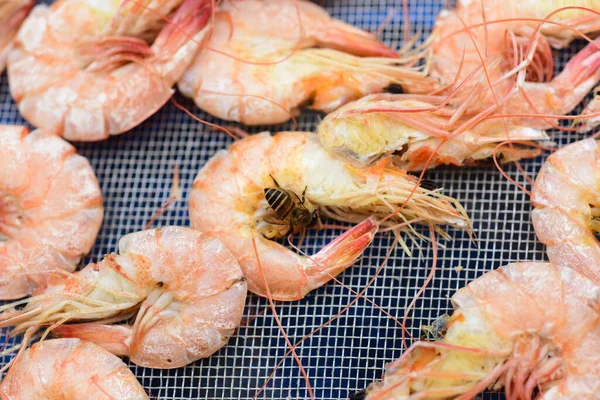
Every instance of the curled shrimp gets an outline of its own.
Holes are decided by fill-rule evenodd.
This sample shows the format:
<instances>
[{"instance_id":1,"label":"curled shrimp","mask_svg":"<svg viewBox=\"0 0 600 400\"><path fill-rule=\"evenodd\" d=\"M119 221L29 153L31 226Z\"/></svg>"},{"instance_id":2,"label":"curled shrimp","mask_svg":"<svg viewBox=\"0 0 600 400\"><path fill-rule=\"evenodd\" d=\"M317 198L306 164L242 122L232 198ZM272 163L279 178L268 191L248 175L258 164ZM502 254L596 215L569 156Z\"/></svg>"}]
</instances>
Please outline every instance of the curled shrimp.
<instances>
[{"instance_id":1,"label":"curled shrimp","mask_svg":"<svg viewBox=\"0 0 600 400\"><path fill-rule=\"evenodd\" d=\"M468 108L472 111L484 109L499 102L506 96L513 97L501 107L506 114L564 115L571 111L600 80L600 40L591 43L573 58L559 75L553 77L554 63L550 45L546 42L545 27L555 25L542 23L559 17L571 15L573 19L563 21L560 32L567 31L577 37L585 32L580 31L572 32L563 25L577 24L578 19L574 15L575 11L586 14L581 18L588 19L592 17L599 26L589 30L596 31L600 26L600 15L584 10L570 10L551 12L559 7L551 2L527 2L526 7L519 2L499 5L497 1L486 2L482 10L480 1L460 1L455 11L443 10L435 25L432 42L431 74L452 87L454 82L459 82L462 87L460 98L469 99ZM542 129L556 126L556 118L521 118L522 124ZM539 12L548 13L535 20L528 24L529 11L539 16ZM525 79L518 79L519 71L525 72ZM521 8L527 9L526 13L521 15Z\"/></svg>"},{"instance_id":2,"label":"curled shrimp","mask_svg":"<svg viewBox=\"0 0 600 400\"><path fill-rule=\"evenodd\" d=\"M217 152L200 171L195 179L190 195L190 216L192 227L220 238L234 254L248 280L249 290L262 296L272 295L275 300L288 301L303 298L307 293L324 284L354 263L371 241L378 227L378 222L412 231L410 224L417 221L438 226L447 224L470 231L471 223L461 205L454 199L443 195L437 190L428 190L416 185L417 179L396 167L383 165L370 169L354 167L336 159L321 146L316 135L308 132L284 132L273 136L266 132L247 137L232 144L229 149ZM314 255L302 256L263 236L260 228L266 221L271 209L265 195L265 189L274 187L274 179L280 188L301 195L324 216L347 222L361 223L345 232Z\"/></svg>"},{"instance_id":3,"label":"curled shrimp","mask_svg":"<svg viewBox=\"0 0 600 400\"><path fill-rule=\"evenodd\" d=\"M600 284L600 244L593 233L600 231L600 224L598 220L600 201L600 150L598 142L592 139L587 139L566 146L549 156L539 173L534 184L531 198L533 206L532 217L533 225L538 239L547 246L547 253L551 262L569 266L596 282Z\"/></svg>"},{"instance_id":4,"label":"curled shrimp","mask_svg":"<svg viewBox=\"0 0 600 400\"><path fill-rule=\"evenodd\" d=\"M405 170L419 171L427 167L431 168L441 165L463 166L491 158L498 144L508 140L525 142L548 139L546 133L542 130L498 120L493 120L478 122L477 115L460 114L463 110L454 105L443 105L444 96L424 96L424 100L407 98L401 95L380 94L368 96L348 104L326 116L318 126L318 132L320 141L326 149L354 165L365 166L372 164L383 158L393 157L395 163ZM536 157L540 151L519 145L500 149L500 156L504 162L525 158Z\"/></svg>"},{"instance_id":5,"label":"curled shrimp","mask_svg":"<svg viewBox=\"0 0 600 400\"><path fill-rule=\"evenodd\" d=\"M36 6L20 30L8 61L10 91L23 117L35 126L53 131L69 140L82 141L98 141L122 133L136 126L157 111L173 94L172 87L192 60L209 30L212 5L210 0L125 0L121 1L59 0L50 7L41 4ZM167 18L172 23L166 24L163 18Z\"/></svg>"},{"instance_id":6,"label":"curled shrimp","mask_svg":"<svg viewBox=\"0 0 600 400\"><path fill-rule=\"evenodd\" d=\"M313 109L329 112L349 101L370 93L379 92L391 84L402 84L405 91L423 93L434 89L436 81L427 77L422 69L409 67L419 56L408 54L403 58L366 32L330 17L328 13L317 5L305 0L246 0L242 2L223 2L215 16L214 31L204 51L200 53L179 82L179 89L202 109L217 117L250 125L282 123L298 112L298 108L309 103Z\"/></svg>"},{"instance_id":7,"label":"curled shrimp","mask_svg":"<svg viewBox=\"0 0 600 400\"><path fill-rule=\"evenodd\" d=\"M36 287L43 287L50 274L60 271L73 271L83 256L89 252L93 245L103 219L102 195L95 174L87 159L77 154L75 148L60 138L40 129L28 134L28 128L15 126L0 126L0 299L16 299L30 294Z\"/></svg>"},{"instance_id":8,"label":"curled shrimp","mask_svg":"<svg viewBox=\"0 0 600 400\"><path fill-rule=\"evenodd\" d=\"M600 322L599 315L600 287L571 268L545 263L513 263L485 274L458 291L451 299L455 310L448 323L445 338L435 342L417 342L397 360L388 366L383 382L372 385L365 398L369 400L400 400L453 398L465 400L473 398L486 388L500 389L503 385L508 400L529 399L537 392L536 399L567 399L588 400L597 399L600 388L600 355L597 348L600 338Z\"/></svg>"},{"instance_id":9,"label":"curled shrimp","mask_svg":"<svg viewBox=\"0 0 600 400\"><path fill-rule=\"evenodd\" d=\"M3 72L8 55L12 47L13 41L16 34L23 21L31 9L35 4L35 0L0 0L0 73Z\"/></svg>"},{"instance_id":10,"label":"curled shrimp","mask_svg":"<svg viewBox=\"0 0 600 400\"><path fill-rule=\"evenodd\" d=\"M73 274L52 277L44 289L36 292L33 297L23 301L27 305L21 310L9 309L15 304L2 307L7 310L0 315L0 327L14 326L12 335L25 331L25 339L44 326L63 337L75 337L98 344L114 354L129 357L133 363L154 368L177 368L211 355L225 345L240 323L246 296L246 283L238 264L231 254L220 241L188 228L169 227L132 233L119 240L119 255L109 253L98 263L89 265ZM112 325L113 322L127 320L135 315L133 324ZM65 322L85 322L80 324L64 325Z\"/></svg>"},{"instance_id":11,"label":"curled shrimp","mask_svg":"<svg viewBox=\"0 0 600 400\"><path fill-rule=\"evenodd\" d=\"M114 355L94 344L75 339L55 339L37 343L23 353L19 360L15 362L0 385L0 396L1 400L54 399L87 400L149 400L144 389L124 362Z\"/></svg>"}]
</instances>

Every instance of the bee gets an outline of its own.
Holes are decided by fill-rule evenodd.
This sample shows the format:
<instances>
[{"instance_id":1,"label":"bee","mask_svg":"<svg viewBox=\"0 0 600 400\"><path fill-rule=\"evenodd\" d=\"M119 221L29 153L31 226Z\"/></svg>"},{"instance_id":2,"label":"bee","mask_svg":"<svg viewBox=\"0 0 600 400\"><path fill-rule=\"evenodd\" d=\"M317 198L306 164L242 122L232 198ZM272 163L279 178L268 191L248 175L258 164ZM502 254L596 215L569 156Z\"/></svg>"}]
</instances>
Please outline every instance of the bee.
<instances>
[{"instance_id":1,"label":"bee","mask_svg":"<svg viewBox=\"0 0 600 400\"><path fill-rule=\"evenodd\" d=\"M286 235L290 232L295 232L314 227L320 224L320 219L318 210L309 203L305 196L306 190L306 186L300 197L295 192L281 188L277 181L271 176L275 185L275 188L265 188L264 191L265 198L269 206L273 210L273 215L264 219L269 224L279 226L282 228L273 227L267 231L262 232L267 238L282 237Z\"/></svg>"}]
</instances>

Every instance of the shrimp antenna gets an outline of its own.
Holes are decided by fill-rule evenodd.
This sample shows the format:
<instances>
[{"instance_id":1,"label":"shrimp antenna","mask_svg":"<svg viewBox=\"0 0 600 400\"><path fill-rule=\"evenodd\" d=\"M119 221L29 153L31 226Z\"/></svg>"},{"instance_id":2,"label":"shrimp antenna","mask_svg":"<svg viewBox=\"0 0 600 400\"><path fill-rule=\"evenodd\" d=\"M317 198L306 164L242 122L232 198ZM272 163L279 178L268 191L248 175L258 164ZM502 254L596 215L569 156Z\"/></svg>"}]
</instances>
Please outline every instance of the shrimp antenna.
<instances>
[{"instance_id":1,"label":"shrimp antenna","mask_svg":"<svg viewBox=\"0 0 600 400\"><path fill-rule=\"evenodd\" d=\"M179 166L175 165L173 169L173 176L172 185L169 198L162 204L152 216L146 224L144 230L149 229L157 218L164 214L167 210L170 207L178 201L181 200L180 180L179 173Z\"/></svg>"},{"instance_id":2,"label":"shrimp antenna","mask_svg":"<svg viewBox=\"0 0 600 400\"><path fill-rule=\"evenodd\" d=\"M198 122L221 131L225 133L235 140L240 140L241 138L229 130L217 124L212 123L202 119L196 116L190 111L185 107L178 102L174 97L171 97L171 101L174 105L176 107Z\"/></svg>"},{"instance_id":3,"label":"shrimp antenna","mask_svg":"<svg viewBox=\"0 0 600 400\"><path fill-rule=\"evenodd\" d=\"M395 249L396 243L394 240L384 259L363 289L345 306L341 310L328 320L316 328L296 342L279 361L261 387L254 396L252 400L256 400L265 389L287 357L294 352L294 349L298 347L303 342L329 325L351 308L361 297L368 300L368 299L364 294L371 286L373 284L388 262L389 258ZM391 318L403 328L401 329L405 329L398 321L381 308L378 309Z\"/></svg>"},{"instance_id":4,"label":"shrimp antenna","mask_svg":"<svg viewBox=\"0 0 600 400\"><path fill-rule=\"evenodd\" d=\"M270 307L276 322L285 340L289 347L305 381L307 391L311 400L315 400L315 398L308 374L304 368L300 359L296 352L294 347L288 337L278 315L274 304L273 299L260 259L256 245L256 237L252 237L253 248L261 276L264 282Z\"/></svg>"}]
</instances>

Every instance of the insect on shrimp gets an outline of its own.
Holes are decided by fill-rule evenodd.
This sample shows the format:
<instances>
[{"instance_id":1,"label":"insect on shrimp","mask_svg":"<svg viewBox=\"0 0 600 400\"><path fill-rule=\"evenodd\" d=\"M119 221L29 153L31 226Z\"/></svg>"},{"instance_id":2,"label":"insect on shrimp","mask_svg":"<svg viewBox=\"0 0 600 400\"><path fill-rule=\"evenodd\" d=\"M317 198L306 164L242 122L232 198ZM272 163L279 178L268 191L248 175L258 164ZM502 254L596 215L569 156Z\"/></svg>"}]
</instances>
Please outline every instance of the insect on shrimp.
<instances>
[{"instance_id":1,"label":"insect on shrimp","mask_svg":"<svg viewBox=\"0 0 600 400\"><path fill-rule=\"evenodd\" d=\"M240 263L251 292L267 297L267 287L274 300L288 301L300 299L314 289L324 284L353 264L371 242L379 225L391 227L400 226L406 231L416 233L409 224L415 221L431 224L441 233L443 224L471 231L470 221L462 207L456 200L441 194L439 190L431 191L418 186L416 178L393 166L367 169L351 166L331 156L319 143L316 135L308 132L283 132L273 136L266 132L247 137L232 144L229 149L218 151L196 176L190 196L190 214L192 227L220 238L228 247ZM348 230L316 254L304 257L263 236L259 230L266 222L264 217L272 211L264 197L264 189L271 186L273 177L284 190L299 193L305 192L305 198L318 209L320 215L342 221L360 224ZM254 244L260 259L260 266L253 248Z\"/></svg>"}]
</instances>

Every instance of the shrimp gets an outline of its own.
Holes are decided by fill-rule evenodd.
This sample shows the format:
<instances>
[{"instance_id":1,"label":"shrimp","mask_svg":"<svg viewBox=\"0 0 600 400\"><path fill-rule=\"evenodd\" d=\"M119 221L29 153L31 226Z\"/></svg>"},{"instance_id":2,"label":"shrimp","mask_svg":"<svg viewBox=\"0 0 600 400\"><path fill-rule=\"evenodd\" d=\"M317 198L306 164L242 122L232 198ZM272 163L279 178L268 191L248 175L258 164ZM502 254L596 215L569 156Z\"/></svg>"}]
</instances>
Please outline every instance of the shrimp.
<instances>
[{"instance_id":1,"label":"shrimp","mask_svg":"<svg viewBox=\"0 0 600 400\"><path fill-rule=\"evenodd\" d=\"M437 342L417 342L397 360L388 366L383 382L374 384L367 390L366 400L440 399L444 398L471 399L487 387L498 389L504 386L507 400L531 399L537 391L536 399L567 399L588 400L597 399L600 392L600 320L598 316L600 304L600 286L570 268L547 263L514 263L486 273L455 293L452 300L455 310L449 320L445 337Z\"/></svg>"},{"instance_id":2,"label":"shrimp","mask_svg":"<svg viewBox=\"0 0 600 400\"><path fill-rule=\"evenodd\" d=\"M235 142L229 149L217 152L200 171L194 181L190 196L190 216L192 227L220 238L234 254L244 272L251 292L282 301L297 300L324 284L353 264L371 242L380 221L393 214L388 223L406 225L412 222L423 222L436 226L446 224L471 231L471 223L461 205L454 199L416 185L416 178L393 166L379 166L379 170L353 167L334 158L320 145L316 134L305 132L284 132L271 136L267 131ZM300 194L322 215L346 222L361 223L345 232L314 255L301 256L260 234L270 212L264 191L274 186L274 179L282 190Z\"/></svg>"},{"instance_id":3,"label":"shrimp","mask_svg":"<svg viewBox=\"0 0 600 400\"><path fill-rule=\"evenodd\" d=\"M405 91L422 93L433 90L437 84L435 80L428 78L422 69L405 66L414 61L411 55L399 60L399 55L365 32L340 21L331 18L325 10L307 0L246 0L242 2L223 2L215 16L214 31L204 51L200 53L179 82L179 88L184 95L193 98L198 107L217 117L252 125L281 123L298 113L298 108L309 103L313 109L329 112L349 101L369 93L378 92L393 84L401 84Z\"/></svg>"},{"instance_id":4,"label":"shrimp","mask_svg":"<svg viewBox=\"0 0 600 400\"><path fill-rule=\"evenodd\" d=\"M598 206L600 206L600 144L592 139L586 139L566 146L549 156L539 172L533 187L531 200L533 205L532 218L534 229L539 240L547 246L547 252L550 262L567 265L600 284L600 244L593 233L600 231Z\"/></svg>"},{"instance_id":5,"label":"shrimp","mask_svg":"<svg viewBox=\"0 0 600 400\"><path fill-rule=\"evenodd\" d=\"M82 400L149 400L144 389L124 362L114 355L94 344L75 339L55 339L37 343L23 353L19 360L15 362L0 385L0 399L9 400L59 399Z\"/></svg>"},{"instance_id":6,"label":"shrimp","mask_svg":"<svg viewBox=\"0 0 600 400\"><path fill-rule=\"evenodd\" d=\"M8 61L10 91L23 117L34 126L51 130L69 140L78 141L98 141L131 129L149 117L169 99L173 92L172 87L192 60L210 29L209 21L212 13L211 0L136 0L132 1L60 0L49 6L37 5L21 27ZM167 26L162 19L166 17L172 21Z\"/></svg>"},{"instance_id":7,"label":"shrimp","mask_svg":"<svg viewBox=\"0 0 600 400\"><path fill-rule=\"evenodd\" d=\"M94 172L87 159L77 154L75 148L60 138L45 131L37 130L31 133L24 127L0 125L0 300L15 299L28 295L35 289L44 285L49 276L57 271L73 271L82 257L91 250L103 219L103 201L101 191Z\"/></svg>"},{"instance_id":8,"label":"shrimp","mask_svg":"<svg viewBox=\"0 0 600 400\"><path fill-rule=\"evenodd\" d=\"M380 94L368 96L348 104L325 117L318 127L319 140L326 150L355 165L362 166L370 165L384 158L393 157L395 164L408 171L419 171L427 167L431 168L441 165L461 166L478 162L490 158L498 144L507 140L531 141L549 139L543 130L512 124L505 125L500 121L491 120L473 124L473 116L463 116L453 119L459 108L451 106L437 107L444 99L431 96L429 102L407 98L400 95ZM530 150L525 146L515 144L512 148L504 147L498 150L503 161L509 161L538 156L539 150Z\"/></svg>"},{"instance_id":9,"label":"shrimp","mask_svg":"<svg viewBox=\"0 0 600 400\"><path fill-rule=\"evenodd\" d=\"M188 228L168 227L142 231L123 236L119 242L120 255L108 254L98 263L89 265L74 274L56 275L48 281L47 287L34 293L32 297L23 301L26 305L22 310L13 310L14 304L4 306L5 311L0 316L0 327L14 326L12 334L24 332L26 339L43 326L60 336L79 338L99 345L114 354L129 357L134 364L156 368L177 368L211 355L225 345L240 323L246 296L246 282L238 264L226 247L218 240ZM126 320L135 316L133 324L112 325L113 322ZM70 325L63 325L67 322L82 322Z\"/></svg>"},{"instance_id":10,"label":"shrimp","mask_svg":"<svg viewBox=\"0 0 600 400\"><path fill-rule=\"evenodd\" d=\"M35 4L35 0L0 0L0 73L3 72L7 58L12 46L14 38L19 28L31 9Z\"/></svg>"},{"instance_id":11,"label":"shrimp","mask_svg":"<svg viewBox=\"0 0 600 400\"><path fill-rule=\"evenodd\" d=\"M535 29L541 22L522 22L521 18L543 18L558 6L548 2L505 2L489 1L481 10L481 1L459 1L456 11L443 10L436 23L433 34L431 74L447 84L456 81L463 83L462 98L467 99L471 96L468 107L473 112L482 110L499 102L505 97L512 98L501 107L505 114L524 114L563 115L569 113L600 80L600 40L591 43L574 57L560 74L553 78L554 64L550 45L546 42L548 30L544 27L557 25L542 24L541 34L535 34ZM561 19L562 23L580 28L586 32L600 30L600 15L582 10L567 10L554 15L550 20ZM545 130L557 124L555 118L524 118L525 125ZM578 25L591 18L596 22L588 30ZM574 33L561 26L560 33L566 32L560 40L564 40ZM526 79L520 80L516 78L519 71L526 71Z\"/></svg>"}]
</instances>

